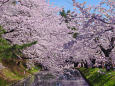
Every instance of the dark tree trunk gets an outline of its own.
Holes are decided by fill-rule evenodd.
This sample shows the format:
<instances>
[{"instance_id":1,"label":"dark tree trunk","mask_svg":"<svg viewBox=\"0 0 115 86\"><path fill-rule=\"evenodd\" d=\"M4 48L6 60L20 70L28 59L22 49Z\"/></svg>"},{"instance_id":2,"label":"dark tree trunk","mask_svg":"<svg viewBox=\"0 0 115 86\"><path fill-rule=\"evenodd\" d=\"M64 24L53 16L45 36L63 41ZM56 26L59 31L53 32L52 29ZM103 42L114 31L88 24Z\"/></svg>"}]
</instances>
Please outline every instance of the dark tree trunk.
<instances>
[{"instance_id":1,"label":"dark tree trunk","mask_svg":"<svg viewBox=\"0 0 115 86\"><path fill-rule=\"evenodd\" d=\"M92 67L94 68L95 63L96 59L92 58L90 58L91 64L92 62Z\"/></svg>"},{"instance_id":2,"label":"dark tree trunk","mask_svg":"<svg viewBox=\"0 0 115 86\"><path fill-rule=\"evenodd\" d=\"M88 64L86 60L85 59L84 67L87 68L88 68Z\"/></svg>"},{"instance_id":3,"label":"dark tree trunk","mask_svg":"<svg viewBox=\"0 0 115 86\"><path fill-rule=\"evenodd\" d=\"M79 62L74 62L74 67L78 67Z\"/></svg>"},{"instance_id":4,"label":"dark tree trunk","mask_svg":"<svg viewBox=\"0 0 115 86\"><path fill-rule=\"evenodd\" d=\"M99 46L101 50L104 54L106 58L107 57L108 58L108 62L106 64L106 69L108 72L111 68L112 70L112 60L110 56L111 53L114 48L114 45L115 37L112 37L110 41L110 44L108 49L106 49L101 45L99 45Z\"/></svg>"},{"instance_id":5,"label":"dark tree trunk","mask_svg":"<svg viewBox=\"0 0 115 86\"><path fill-rule=\"evenodd\" d=\"M100 49L101 49L105 56L105 57L109 57L109 56L111 52L114 47L114 45L115 37L112 37L110 41L110 44L108 49L106 49L101 45L99 45Z\"/></svg>"}]
</instances>

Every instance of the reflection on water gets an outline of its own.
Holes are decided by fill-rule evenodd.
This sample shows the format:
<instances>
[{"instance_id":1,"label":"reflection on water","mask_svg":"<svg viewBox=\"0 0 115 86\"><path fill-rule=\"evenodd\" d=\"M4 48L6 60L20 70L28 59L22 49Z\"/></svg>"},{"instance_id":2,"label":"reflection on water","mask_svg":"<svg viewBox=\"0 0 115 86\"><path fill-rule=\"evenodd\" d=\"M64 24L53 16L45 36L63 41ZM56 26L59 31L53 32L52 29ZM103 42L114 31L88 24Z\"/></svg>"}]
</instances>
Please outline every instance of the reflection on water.
<instances>
[{"instance_id":1,"label":"reflection on water","mask_svg":"<svg viewBox=\"0 0 115 86\"><path fill-rule=\"evenodd\" d=\"M52 73L49 71L44 71L46 72L43 71L35 75L30 78L27 79L22 82L16 84L13 86L89 86L87 83L82 77L78 70L74 69L64 69L61 73L55 74L57 73Z\"/></svg>"}]
</instances>

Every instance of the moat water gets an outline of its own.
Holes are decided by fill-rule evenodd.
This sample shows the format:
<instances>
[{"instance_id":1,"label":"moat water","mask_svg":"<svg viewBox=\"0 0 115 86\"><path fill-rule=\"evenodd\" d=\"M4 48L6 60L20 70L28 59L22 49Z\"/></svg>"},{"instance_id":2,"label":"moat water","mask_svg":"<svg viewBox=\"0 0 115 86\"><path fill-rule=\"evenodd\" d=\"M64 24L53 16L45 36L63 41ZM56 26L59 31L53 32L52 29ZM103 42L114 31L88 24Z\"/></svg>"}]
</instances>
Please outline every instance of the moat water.
<instances>
[{"instance_id":1,"label":"moat water","mask_svg":"<svg viewBox=\"0 0 115 86\"><path fill-rule=\"evenodd\" d=\"M61 72L54 72L46 71L42 71L37 74L35 74L35 75L24 80L16 84L12 85L13 86L89 86L88 84L82 76L78 70L74 69L65 69Z\"/></svg>"}]
</instances>

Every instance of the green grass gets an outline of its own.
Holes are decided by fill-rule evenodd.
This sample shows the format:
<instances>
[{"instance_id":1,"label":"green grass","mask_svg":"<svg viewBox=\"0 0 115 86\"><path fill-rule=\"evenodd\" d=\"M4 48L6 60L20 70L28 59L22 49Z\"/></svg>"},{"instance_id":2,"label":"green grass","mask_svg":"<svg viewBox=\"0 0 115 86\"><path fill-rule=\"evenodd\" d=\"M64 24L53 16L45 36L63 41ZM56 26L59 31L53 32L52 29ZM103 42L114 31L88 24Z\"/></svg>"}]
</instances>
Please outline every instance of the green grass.
<instances>
[{"instance_id":1,"label":"green grass","mask_svg":"<svg viewBox=\"0 0 115 86\"><path fill-rule=\"evenodd\" d=\"M41 68L38 66L36 66L30 69L31 70L26 70L27 68L23 65L27 62L23 60L22 61L19 66L18 64L17 66L16 61L12 61L12 58L11 60L9 59L4 59L6 60L1 60L2 64L6 67L4 69L0 70L0 86L6 86L12 83L14 83L23 79L24 78L39 72Z\"/></svg>"},{"instance_id":2,"label":"green grass","mask_svg":"<svg viewBox=\"0 0 115 86\"><path fill-rule=\"evenodd\" d=\"M30 70L27 71L31 74L33 74L38 72L38 70L41 70L41 67L38 67L36 66L34 67Z\"/></svg>"},{"instance_id":3,"label":"green grass","mask_svg":"<svg viewBox=\"0 0 115 86\"><path fill-rule=\"evenodd\" d=\"M83 68L81 68L79 69L86 78L87 80L88 78L88 80L92 86L115 86L115 71L112 71L112 70L108 72L107 73L105 69L93 68L87 68L89 69ZM100 73L99 72L99 71L104 72L104 74Z\"/></svg>"},{"instance_id":4,"label":"green grass","mask_svg":"<svg viewBox=\"0 0 115 86\"><path fill-rule=\"evenodd\" d=\"M4 80L0 78L0 86L6 86L7 84L8 83Z\"/></svg>"}]
</instances>

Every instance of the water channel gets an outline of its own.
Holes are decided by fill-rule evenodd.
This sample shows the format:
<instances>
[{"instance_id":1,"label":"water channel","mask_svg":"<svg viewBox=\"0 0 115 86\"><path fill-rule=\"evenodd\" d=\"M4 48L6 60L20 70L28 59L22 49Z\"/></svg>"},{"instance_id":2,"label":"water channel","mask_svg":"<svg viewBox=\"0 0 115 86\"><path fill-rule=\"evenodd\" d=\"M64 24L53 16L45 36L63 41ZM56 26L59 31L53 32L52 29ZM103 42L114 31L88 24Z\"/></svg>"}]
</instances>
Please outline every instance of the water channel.
<instances>
[{"instance_id":1,"label":"water channel","mask_svg":"<svg viewBox=\"0 0 115 86\"><path fill-rule=\"evenodd\" d=\"M16 84L12 85L13 86L89 86L88 84L82 76L78 70L74 69L65 69L61 72L54 72L46 71L42 71L37 74L35 74L35 75L20 82Z\"/></svg>"}]
</instances>

